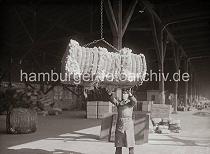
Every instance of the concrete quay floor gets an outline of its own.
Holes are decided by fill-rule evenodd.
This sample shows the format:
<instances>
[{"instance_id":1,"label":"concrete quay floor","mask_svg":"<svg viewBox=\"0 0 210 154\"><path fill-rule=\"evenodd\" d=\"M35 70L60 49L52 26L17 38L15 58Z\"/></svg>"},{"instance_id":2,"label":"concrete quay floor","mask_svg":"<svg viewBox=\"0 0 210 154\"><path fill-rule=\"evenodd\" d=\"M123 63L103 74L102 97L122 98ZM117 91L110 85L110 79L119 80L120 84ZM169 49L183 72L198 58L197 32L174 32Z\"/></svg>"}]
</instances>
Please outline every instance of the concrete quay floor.
<instances>
[{"instance_id":1,"label":"concrete quay floor","mask_svg":"<svg viewBox=\"0 0 210 154\"><path fill-rule=\"evenodd\" d=\"M62 115L54 116L39 116L38 130L34 133L30 134L12 135L5 133L5 116L0 116L0 154L114 154L115 149L113 143L97 140L100 133L100 126L101 120L93 119L84 119L85 112L64 111ZM149 142L145 144L135 146L135 153L138 154L142 153L145 154L210 154L210 109L199 111L198 110L192 111L178 112L178 114L173 114L170 116L174 119L181 119L182 133L158 134L149 134ZM123 151L124 154L128 153L128 149L124 148Z\"/></svg>"}]
</instances>

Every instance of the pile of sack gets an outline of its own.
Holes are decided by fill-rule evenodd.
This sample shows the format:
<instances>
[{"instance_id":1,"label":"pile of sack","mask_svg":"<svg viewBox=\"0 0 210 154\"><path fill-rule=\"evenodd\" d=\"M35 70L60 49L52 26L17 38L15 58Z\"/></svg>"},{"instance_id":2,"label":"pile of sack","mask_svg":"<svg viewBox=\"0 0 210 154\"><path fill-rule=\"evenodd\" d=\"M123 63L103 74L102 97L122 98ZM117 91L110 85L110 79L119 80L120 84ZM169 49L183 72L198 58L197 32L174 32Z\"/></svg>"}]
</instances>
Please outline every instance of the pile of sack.
<instances>
[{"instance_id":1,"label":"pile of sack","mask_svg":"<svg viewBox=\"0 0 210 154\"><path fill-rule=\"evenodd\" d=\"M156 133L163 134L167 134L171 132L178 133L180 132L181 128L181 124L180 120L176 120L168 118L152 118L153 130Z\"/></svg>"}]
</instances>

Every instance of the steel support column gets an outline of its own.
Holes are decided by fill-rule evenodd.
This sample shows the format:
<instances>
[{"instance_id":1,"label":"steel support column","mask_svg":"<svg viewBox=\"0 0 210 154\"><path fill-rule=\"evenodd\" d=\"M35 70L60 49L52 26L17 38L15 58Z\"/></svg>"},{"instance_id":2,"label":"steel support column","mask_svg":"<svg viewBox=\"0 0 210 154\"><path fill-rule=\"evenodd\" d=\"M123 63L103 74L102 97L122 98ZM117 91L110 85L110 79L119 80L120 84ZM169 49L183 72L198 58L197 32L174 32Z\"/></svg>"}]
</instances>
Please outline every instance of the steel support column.
<instances>
[{"instance_id":1,"label":"steel support column","mask_svg":"<svg viewBox=\"0 0 210 154\"><path fill-rule=\"evenodd\" d=\"M139 0L132 0L128 9L126 12L125 17L122 16L122 0L114 0L113 3L113 7L111 4L110 0L106 0L104 4L105 4L105 8L108 20L112 31L113 39L113 43L114 47L116 47L119 51L122 47L122 42L123 36L125 33L131 18L133 14L135 8L138 1Z\"/></svg>"},{"instance_id":2,"label":"steel support column","mask_svg":"<svg viewBox=\"0 0 210 154\"><path fill-rule=\"evenodd\" d=\"M165 104L165 84L163 76L164 74L164 61L166 52L167 42L167 32L166 34L163 30L165 29L160 29L160 26L157 25L153 14L148 14L151 18L151 22L153 38L155 49L158 61L160 71L161 75L161 78L159 82L159 88L161 92L161 103L164 104Z\"/></svg>"},{"instance_id":3,"label":"steel support column","mask_svg":"<svg viewBox=\"0 0 210 154\"><path fill-rule=\"evenodd\" d=\"M188 104L188 82L190 81L185 81L185 94L184 103L186 107ZM189 66L188 65L189 61L186 57L185 60L185 70L186 72L184 73L189 73L189 69L188 71L189 67L188 69Z\"/></svg>"},{"instance_id":4,"label":"steel support column","mask_svg":"<svg viewBox=\"0 0 210 154\"><path fill-rule=\"evenodd\" d=\"M177 74L180 68L181 60L181 55L182 57L181 52L179 48L179 46L178 48L176 44L173 44L173 51L175 63L176 72ZM178 93L179 81L175 81L175 99L174 106L174 110L173 114L174 112L176 115L177 111L178 99Z\"/></svg>"},{"instance_id":5,"label":"steel support column","mask_svg":"<svg viewBox=\"0 0 210 154\"><path fill-rule=\"evenodd\" d=\"M122 0L114 0L113 3L113 7L111 4L110 0L106 0L105 3L105 8L108 20L112 31L113 39L113 46L119 50L122 48L122 43L123 35L124 35L131 18L134 11L136 5L138 1L136 0L131 1L131 3L128 9L124 18L123 19L122 12ZM120 88L118 88L116 94L118 98L122 98L121 97L122 92Z\"/></svg>"}]
</instances>

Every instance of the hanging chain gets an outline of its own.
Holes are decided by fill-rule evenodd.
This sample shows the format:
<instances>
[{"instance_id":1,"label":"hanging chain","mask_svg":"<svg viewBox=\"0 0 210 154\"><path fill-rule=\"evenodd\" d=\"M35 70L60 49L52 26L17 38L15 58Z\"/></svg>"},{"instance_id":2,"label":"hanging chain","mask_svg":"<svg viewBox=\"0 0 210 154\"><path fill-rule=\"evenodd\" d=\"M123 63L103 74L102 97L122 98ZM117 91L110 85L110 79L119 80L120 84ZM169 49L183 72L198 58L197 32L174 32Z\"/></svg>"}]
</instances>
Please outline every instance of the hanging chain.
<instances>
[{"instance_id":1,"label":"hanging chain","mask_svg":"<svg viewBox=\"0 0 210 154\"><path fill-rule=\"evenodd\" d=\"M102 41L112 48L113 49L118 52L120 51L111 44L106 41L103 37L103 25L104 27L103 22L103 0L101 0L100 7L100 39L96 40L93 41L87 44L86 44L82 46L87 47L100 41Z\"/></svg>"},{"instance_id":2,"label":"hanging chain","mask_svg":"<svg viewBox=\"0 0 210 154\"><path fill-rule=\"evenodd\" d=\"M101 22L100 20L100 35L102 40L103 36L103 0L101 0L100 11L100 16L101 14L100 18Z\"/></svg>"},{"instance_id":3,"label":"hanging chain","mask_svg":"<svg viewBox=\"0 0 210 154\"><path fill-rule=\"evenodd\" d=\"M82 46L87 47L100 41L102 41L110 47L116 51L119 52L119 50L109 43L103 38L97 40L95 40L87 44L86 44Z\"/></svg>"},{"instance_id":4,"label":"hanging chain","mask_svg":"<svg viewBox=\"0 0 210 154\"><path fill-rule=\"evenodd\" d=\"M100 5L100 39L96 40L93 41L82 46L87 47L100 41L104 40L103 35L103 0L101 0Z\"/></svg>"},{"instance_id":5,"label":"hanging chain","mask_svg":"<svg viewBox=\"0 0 210 154\"><path fill-rule=\"evenodd\" d=\"M104 40L104 38L100 38L102 39L95 40L87 44L86 44L82 46L87 47L100 41Z\"/></svg>"},{"instance_id":6,"label":"hanging chain","mask_svg":"<svg viewBox=\"0 0 210 154\"><path fill-rule=\"evenodd\" d=\"M101 40L113 49L118 52L121 52L119 50L109 43L108 43L105 39Z\"/></svg>"}]
</instances>

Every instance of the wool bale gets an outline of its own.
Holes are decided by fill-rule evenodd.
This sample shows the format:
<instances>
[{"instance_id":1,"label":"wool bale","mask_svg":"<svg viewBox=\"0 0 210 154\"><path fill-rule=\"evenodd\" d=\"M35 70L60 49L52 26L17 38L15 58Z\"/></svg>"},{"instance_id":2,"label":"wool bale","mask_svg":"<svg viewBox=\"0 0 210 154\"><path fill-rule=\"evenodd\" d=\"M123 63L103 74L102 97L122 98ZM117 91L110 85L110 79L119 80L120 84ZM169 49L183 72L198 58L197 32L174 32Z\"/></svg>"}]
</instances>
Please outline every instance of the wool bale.
<instances>
[{"instance_id":1,"label":"wool bale","mask_svg":"<svg viewBox=\"0 0 210 154\"><path fill-rule=\"evenodd\" d=\"M21 134L35 132L37 128L37 115L36 111L32 110L33 109L21 108L14 108L7 117L7 129L8 133L17 134Z\"/></svg>"},{"instance_id":2,"label":"wool bale","mask_svg":"<svg viewBox=\"0 0 210 154\"><path fill-rule=\"evenodd\" d=\"M125 87L125 86L130 87L141 84L145 76L146 72L146 61L144 55L140 54L141 55L133 54L131 49L125 48L121 49L119 53L108 52L107 48L98 47L91 48L85 47L81 47L77 41L71 40L67 49L62 59L62 67L61 65L62 76L66 75L70 75L70 78L68 78L68 81L62 81L63 83L68 84L81 84L86 88L90 88L93 86L102 86L111 85ZM89 73L89 79L83 80L83 73ZM77 79L81 78L82 82L75 82L75 75L77 75ZM111 74L113 80L110 80L106 75ZM125 81L121 79L122 75L126 75ZM133 80L130 79L130 74L134 74Z\"/></svg>"}]
</instances>

